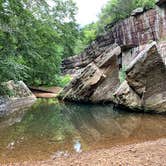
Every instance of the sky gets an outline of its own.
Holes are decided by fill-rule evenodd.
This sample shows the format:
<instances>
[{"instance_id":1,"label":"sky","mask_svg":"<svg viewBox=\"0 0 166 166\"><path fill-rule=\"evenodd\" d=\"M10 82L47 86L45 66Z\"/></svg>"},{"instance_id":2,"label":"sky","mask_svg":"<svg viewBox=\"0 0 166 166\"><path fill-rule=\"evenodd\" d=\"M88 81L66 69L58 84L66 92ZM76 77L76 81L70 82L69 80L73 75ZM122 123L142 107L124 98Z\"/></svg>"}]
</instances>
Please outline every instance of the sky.
<instances>
[{"instance_id":1,"label":"sky","mask_svg":"<svg viewBox=\"0 0 166 166\"><path fill-rule=\"evenodd\" d=\"M108 0L73 0L76 2L78 9L78 13L76 17L77 22L82 26L83 26L90 23L95 21L97 20L97 16L100 12L101 8L105 5Z\"/></svg>"}]
</instances>

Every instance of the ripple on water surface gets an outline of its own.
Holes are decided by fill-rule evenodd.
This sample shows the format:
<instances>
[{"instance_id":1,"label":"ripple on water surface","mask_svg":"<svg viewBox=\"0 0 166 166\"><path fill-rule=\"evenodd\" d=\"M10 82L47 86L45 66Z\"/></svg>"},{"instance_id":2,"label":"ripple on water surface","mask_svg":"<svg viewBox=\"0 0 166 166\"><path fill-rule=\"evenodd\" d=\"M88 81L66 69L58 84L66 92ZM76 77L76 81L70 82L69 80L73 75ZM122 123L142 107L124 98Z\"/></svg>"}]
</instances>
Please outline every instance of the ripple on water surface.
<instances>
[{"instance_id":1,"label":"ripple on water surface","mask_svg":"<svg viewBox=\"0 0 166 166\"><path fill-rule=\"evenodd\" d=\"M121 110L113 109L112 105L103 106L101 105L66 104L55 102L48 100L42 100L26 111L22 111L9 117L0 120L0 163L16 162L25 161L44 160L57 157L70 155L72 153L82 153L80 152L101 148L109 148L116 145L138 142L166 137L166 115L145 114L131 113Z\"/></svg>"}]
</instances>

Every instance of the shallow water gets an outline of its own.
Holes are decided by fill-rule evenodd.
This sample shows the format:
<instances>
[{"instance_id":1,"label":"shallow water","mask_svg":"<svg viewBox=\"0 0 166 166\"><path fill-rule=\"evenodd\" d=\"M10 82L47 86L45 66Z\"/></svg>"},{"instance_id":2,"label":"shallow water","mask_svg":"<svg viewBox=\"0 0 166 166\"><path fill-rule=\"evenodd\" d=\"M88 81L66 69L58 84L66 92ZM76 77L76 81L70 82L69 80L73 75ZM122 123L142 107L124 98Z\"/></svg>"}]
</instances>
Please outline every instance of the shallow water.
<instances>
[{"instance_id":1,"label":"shallow water","mask_svg":"<svg viewBox=\"0 0 166 166\"><path fill-rule=\"evenodd\" d=\"M146 140L152 140L166 137L166 115L142 114L126 112L122 110L114 109L112 105L103 106L101 105L66 104L51 100L41 100L27 111L21 111L9 117L0 119L0 163L19 162L26 161L43 160L52 159L61 156L67 156L73 153L80 153L83 151L87 151L102 148L109 148L113 146L145 141Z\"/></svg>"}]
</instances>

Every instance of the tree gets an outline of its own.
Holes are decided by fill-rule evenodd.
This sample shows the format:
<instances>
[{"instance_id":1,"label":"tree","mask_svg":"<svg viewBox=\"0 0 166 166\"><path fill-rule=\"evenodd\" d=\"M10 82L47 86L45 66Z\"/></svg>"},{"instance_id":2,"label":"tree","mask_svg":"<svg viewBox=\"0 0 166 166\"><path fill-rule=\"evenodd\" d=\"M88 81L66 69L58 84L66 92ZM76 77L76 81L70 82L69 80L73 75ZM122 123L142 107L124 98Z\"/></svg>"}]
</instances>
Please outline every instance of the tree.
<instances>
[{"instance_id":1,"label":"tree","mask_svg":"<svg viewBox=\"0 0 166 166\"><path fill-rule=\"evenodd\" d=\"M49 6L46 0L37 0L39 1L31 0L0 0L0 65L0 78L1 78L0 82L6 81L11 79L18 80L22 79L24 81L28 84L47 85L58 84L58 77L60 73L60 68L61 60L64 56L68 56L72 55L74 51L73 47L74 47L78 32L77 25L75 22L75 16L77 8L72 0L53 0L53 6Z\"/></svg>"},{"instance_id":2,"label":"tree","mask_svg":"<svg viewBox=\"0 0 166 166\"><path fill-rule=\"evenodd\" d=\"M93 23L89 24L80 29L79 35L79 39L78 37L75 48L75 54L80 54L91 42L95 40L97 33L97 25L96 23Z\"/></svg>"}]
</instances>

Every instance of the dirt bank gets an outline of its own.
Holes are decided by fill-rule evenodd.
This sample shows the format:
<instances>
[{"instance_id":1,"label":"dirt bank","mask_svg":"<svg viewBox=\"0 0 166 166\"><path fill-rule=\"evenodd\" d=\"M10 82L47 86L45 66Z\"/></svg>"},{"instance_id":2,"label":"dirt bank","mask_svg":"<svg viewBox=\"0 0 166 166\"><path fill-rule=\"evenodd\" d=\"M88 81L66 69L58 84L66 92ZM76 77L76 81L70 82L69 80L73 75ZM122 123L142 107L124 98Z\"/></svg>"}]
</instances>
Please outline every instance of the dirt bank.
<instances>
[{"instance_id":1,"label":"dirt bank","mask_svg":"<svg viewBox=\"0 0 166 166\"><path fill-rule=\"evenodd\" d=\"M142 143L123 146L120 146L109 149L103 149L87 152L66 157L55 158L54 160L46 161L34 163L26 163L20 165L26 165L31 166L29 165L36 166L41 166L39 165L46 166L53 166L51 165L58 166L136 166L134 165L141 166L166 166L166 139L159 139L161 140L154 141L150 141ZM21 164L15 164L16 166Z\"/></svg>"}]
</instances>

